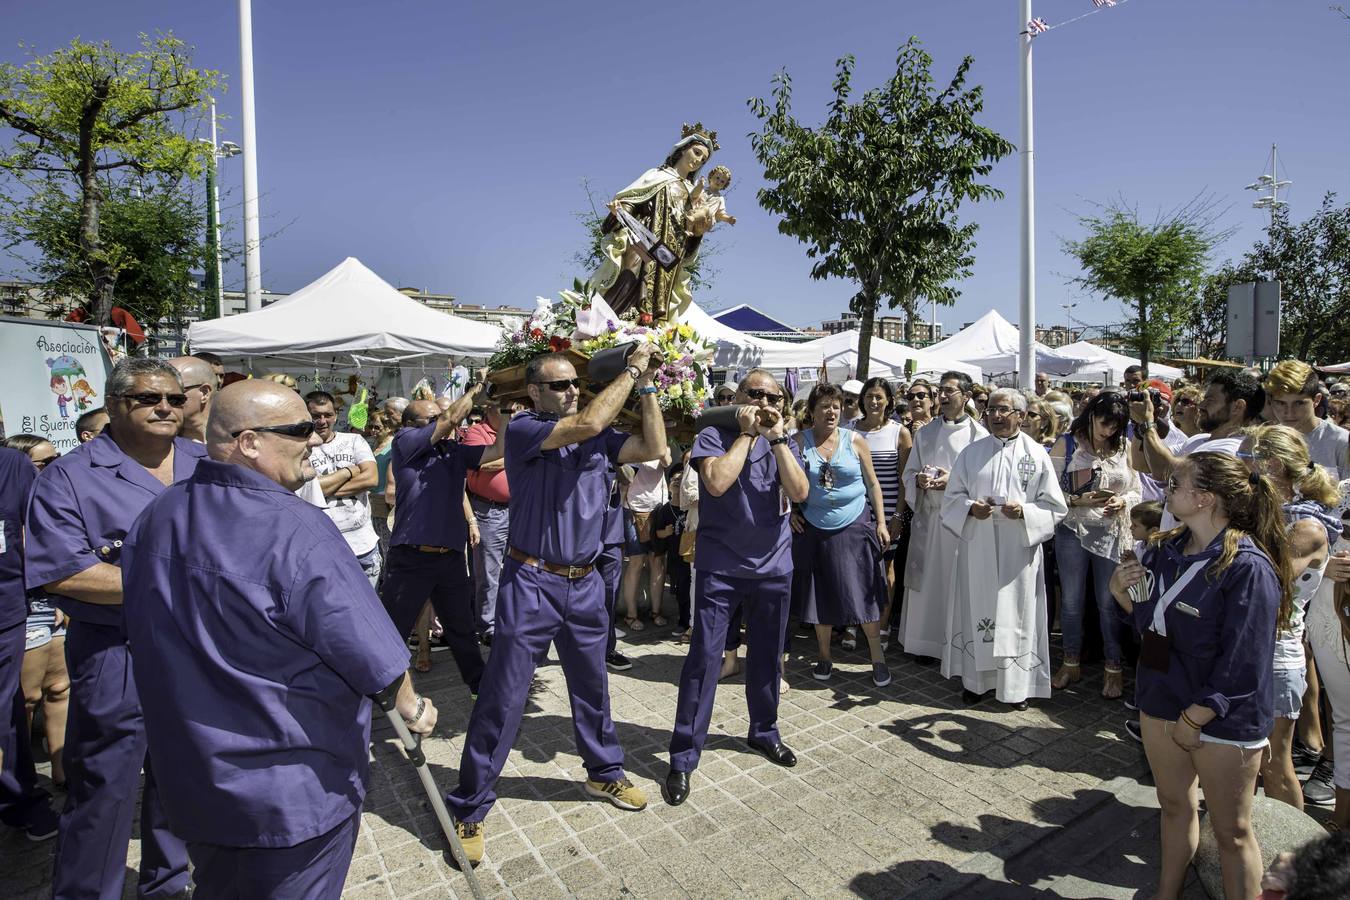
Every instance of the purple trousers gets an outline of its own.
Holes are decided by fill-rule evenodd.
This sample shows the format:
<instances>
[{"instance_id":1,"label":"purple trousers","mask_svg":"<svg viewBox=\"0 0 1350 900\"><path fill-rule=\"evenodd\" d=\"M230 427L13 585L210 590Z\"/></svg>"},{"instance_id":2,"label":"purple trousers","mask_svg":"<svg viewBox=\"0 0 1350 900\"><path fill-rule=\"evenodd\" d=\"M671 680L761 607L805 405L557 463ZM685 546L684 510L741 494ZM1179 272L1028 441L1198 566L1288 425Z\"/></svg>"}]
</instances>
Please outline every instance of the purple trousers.
<instances>
[{"instance_id":1,"label":"purple trousers","mask_svg":"<svg viewBox=\"0 0 1350 900\"><path fill-rule=\"evenodd\" d=\"M279 848L239 848L189 842L188 849L194 867L194 900L337 900L341 895L359 830L360 816L359 812L327 833L291 847Z\"/></svg>"},{"instance_id":2,"label":"purple trousers","mask_svg":"<svg viewBox=\"0 0 1350 900\"><path fill-rule=\"evenodd\" d=\"M71 621L65 646L71 684L64 756L69 795L61 815L55 855L53 890L54 898L101 898L107 900L121 899L136 795L144 771L140 818L141 856L137 895L143 897L164 897L183 891L189 882L186 844L172 833L161 803L146 746L144 724L125 637L120 628Z\"/></svg>"},{"instance_id":3,"label":"purple trousers","mask_svg":"<svg viewBox=\"0 0 1350 900\"><path fill-rule=\"evenodd\" d=\"M791 590L791 574L756 578L735 578L698 570L696 576L692 643L681 673L674 731L670 743L671 768L687 773L697 767L709 728L730 615L738 603L744 607L747 624L746 691L749 721L748 738L776 744L780 739L776 724L779 698L779 655L788 615Z\"/></svg>"},{"instance_id":4,"label":"purple trousers","mask_svg":"<svg viewBox=\"0 0 1350 900\"><path fill-rule=\"evenodd\" d=\"M3 767L0 771L0 822L20 829L29 824L31 814L35 808L47 804L49 795L37 786L37 776L31 750L31 740L20 679L25 647L26 622L22 620L9 628L0 630L0 752L3 756Z\"/></svg>"},{"instance_id":5,"label":"purple trousers","mask_svg":"<svg viewBox=\"0 0 1350 900\"><path fill-rule=\"evenodd\" d=\"M401 637L405 638L412 629L425 603L430 602L440 621L461 676L472 693L477 693L484 668L477 638L473 606L474 588L468 573L464 551L453 550L443 553L426 553L406 544L390 548L381 591L381 599Z\"/></svg>"},{"instance_id":6,"label":"purple trousers","mask_svg":"<svg viewBox=\"0 0 1350 900\"><path fill-rule=\"evenodd\" d=\"M445 798L455 818L465 822L481 822L496 800L495 785L515 740L536 668L545 660L550 643L556 645L569 691L577 749L591 780L610 781L623 777L623 755L611 717L605 654L609 621L602 578L595 570L582 579L570 580L508 558L504 563L499 588L496 630L480 694L473 708L466 732L457 788Z\"/></svg>"}]
</instances>

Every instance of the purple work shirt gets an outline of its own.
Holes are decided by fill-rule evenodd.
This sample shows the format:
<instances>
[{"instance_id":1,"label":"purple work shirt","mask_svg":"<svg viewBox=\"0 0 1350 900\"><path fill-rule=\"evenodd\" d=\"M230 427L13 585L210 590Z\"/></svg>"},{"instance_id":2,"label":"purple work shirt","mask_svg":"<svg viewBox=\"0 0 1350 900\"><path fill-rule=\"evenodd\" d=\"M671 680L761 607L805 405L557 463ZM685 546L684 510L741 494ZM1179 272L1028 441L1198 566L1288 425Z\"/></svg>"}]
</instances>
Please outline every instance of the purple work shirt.
<instances>
[{"instance_id":1,"label":"purple work shirt","mask_svg":"<svg viewBox=\"0 0 1350 900\"><path fill-rule=\"evenodd\" d=\"M704 487L699 493L699 523L696 535L695 566L700 571L735 577L770 577L790 573L792 569L789 505L782 487L775 455L765 438L755 438L739 477L722 496L715 496ZM699 432L691 453L692 460L723 456L738 437L739 430L708 427ZM789 441L788 446L800 464L796 441Z\"/></svg>"},{"instance_id":2,"label":"purple work shirt","mask_svg":"<svg viewBox=\"0 0 1350 900\"><path fill-rule=\"evenodd\" d=\"M506 469L511 489L509 544L527 554L558 565L591 565L601 552L619 453L629 436L610 428L582 443L545 451L540 448L557 424L557 418L530 411L517 414L508 425L505 456Z\"/></svg>"},{"instance_id":3,"label":"purple work shirt","mask_svg":"<svg viewBox=\"0 0 1350 900\"><path fill-rule=\"evenodd\" d=\"M392 685L407 669L409 653L343 536L325 512L247 467L205 460L191 478L164 491L136 521L122 548L125 620L150 751L164 806L174 833L188 841L236 847L288 847L329 832L358 811L366 793L371 702L366 697Z\"/></svg>"},{"instance_id":4,"label":"purple work shirt","mask_svg":"<svg viewBox=\"0 0 1350 900\"><path fill-rule=\"evenodd\" d=\"M463 551L467 543L468 529L462 506L467 469L477 469L487 446L468 446L449 440L442 440L433 445L430 440L437 424L433 421L422 427L401 429L392 441L391 460L395 483L395 523L390 544L427 545Z\"/></svg>"},{"instance_id":5,"label":"purple work shirt","mask_svg":"<svg viewBox=\"0 0 1350 900\"><path fill-rule=\"evenodd\" d=\"M602 547L610 547L625 543L624 511L622 506L616 473L611 483L608 505L605 512L604 526L602 536Z\"/></svg>"},{"instance_id":6,"label":"purple work shirt","mask_svg":"<svg viewBox=\"0 0 1350 900\"><path fill-rule=\"evenodd\" d=\"M30 589L72 576L101 562L119 566L123 541L133 522L143 509L167 488L147 469L126 455L107 430L48 465L34 484L26 515L25 582ZM122 627L122 606L91 604L51 592L50 601L74 620L108 626ZM178 437L174 442L173 481L187 479L206 454L206 446Z\"/></svg>"},{"instance_id":7,"label":"purple work shirt","mask_svg":"<svg viewBox=\"0 0 1350 900\"><path fill-rule=\"evenodd\" d=\"M27 611L25 594L23 549L23 512L37 472L26 453L0 446L0 631L25 622Z\"/></svg>"}]
</instances>

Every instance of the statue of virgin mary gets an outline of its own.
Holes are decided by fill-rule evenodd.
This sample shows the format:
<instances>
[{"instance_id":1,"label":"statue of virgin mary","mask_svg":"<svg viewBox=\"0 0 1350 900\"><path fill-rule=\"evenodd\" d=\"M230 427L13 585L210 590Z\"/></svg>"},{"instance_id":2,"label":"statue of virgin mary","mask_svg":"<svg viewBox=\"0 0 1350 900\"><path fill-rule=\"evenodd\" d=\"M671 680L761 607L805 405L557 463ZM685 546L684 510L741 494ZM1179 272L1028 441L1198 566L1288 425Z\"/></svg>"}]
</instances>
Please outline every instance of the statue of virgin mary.
<instances>
[{"instance_id":1,"label":"statue of virgin mary","mask_svg":"<svg viewBox=\"0 0 1350 900\"><path fill-rule=\"evenodd\" d=\"M691 207L690 200L697 174L717 148L716 132L705 131L701 123L683 126L682 135L661 166L648 170L639 179L616 194L609 206L611 211L602 225L603 237L601 248L605 260L589 282L591 290L601 294L616 312L622 314L634 309L658 322L674 320L692 303L689 281L702 238L714 222L703 207Z\"/></svg>"}]
</instances>

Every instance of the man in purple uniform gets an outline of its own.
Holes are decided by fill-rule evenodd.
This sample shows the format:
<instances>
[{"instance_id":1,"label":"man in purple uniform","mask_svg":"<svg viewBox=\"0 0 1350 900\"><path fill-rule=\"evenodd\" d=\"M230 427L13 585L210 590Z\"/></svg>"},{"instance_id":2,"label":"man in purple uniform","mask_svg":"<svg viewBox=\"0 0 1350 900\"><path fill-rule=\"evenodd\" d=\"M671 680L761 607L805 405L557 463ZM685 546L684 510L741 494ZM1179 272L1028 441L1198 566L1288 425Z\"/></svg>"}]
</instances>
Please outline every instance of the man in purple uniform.
<instances>
[{"instance_id":1,"label":"man in purple uniform","mask_svg":"<svg viewBox=\"0 0 1350 900\"><path fill-rule=\"evenodd\" d=\"M796 765L796 755L782 743L776 725L779 696L779 656L788 616L792 574L790 504L805 501L810 487L792 443L784 434L786 422L777 408L783 393L771 373L754 369L742 380L735 402L741 405L736 428L705 427L697 437L691 455L700 477L699 525L695 551L697 574L692 642L681 675L675 727L670 746L671 767L662 790L669 805L681 805L689 794L689 775L697 766L708 732L730 615L739 604L744 606L747 630L746 688L749 719L748 747L780 766Z\"/></svg>"},{"instance_id":2,"label":"man in purple uniform","mask_svg":"<svg viewBox=\"0 0 1350 900\"><path fill-rule=\"evenodd\" d=\"M57 818L49 803L49 795L37 786L37 778L30 745L30 735L19 677L24 657L27 607L25 598L22 535L23 511L36 475L35 467L26 454L16 450L0 447L0 822L23 831L33 841L48 840L57 833Z\"/></svg>"},{"instance_id":3,"label":"man in purple uniform","mask_svg":"<svg viewBox=\"0 0 1350 900\"><path fill-rule=\"evenodd\" d=\"M28 588L41 587L69 618L66 653L71 685L64 756L69 794L62 814L56 850L53 895L58 898L121 898L136 794L144 764L145 776L140 818L141 856L138 895L148 897L172 896L188 885L188 856L183 842L170 831L149 759L137 687L130 665L123 620L121 556L124 538L139 513L169 485L189 477L205 454L205 447L178 436L186 397L177 370L159 359L126 358L115 365L104 386L109 425L102 434L48 465L34 487L26 518L25 577Z\"/></svg>"},{"instance_id":4,"label":"man in purple uniform","mask_svg":"<svg viewBox=\"0 0 1350 900\"><path fill-rule=\"evenodd\" d=\"M647 798L623 773L623 756L610 714L605 653L610 623L605 601L605 587L595 565L601 552L605 517L614 478L613 466L658 459L667 447L663 418L651 380L660 356L645 342L633 351L626 369L581 412L577 413L580 381L566 356L546 354L526 366L527 391L535 409L516 415L506 427L506 470L512 486L509 545L500 580L496 632L480 697L473 709L464 743L459 785L447 798L468 857L475 863L483 856L482 822L495 800L494 786L516 737L534 671L555 643L569 688L578 751L588 772L585 792L627 810L645 809ZM636 385L641 398L642 434L627 437L609 426Z\"/></svg>"},{"instance_id":5,"label":"man in purple uniform","mask_svg":"<svg viewBox=\"0 0 1350 900\"><path fill-rule=\"evenodd\" d=\"M488 407L489 422L499 431L492 446L468 446L451 439L476 402L483 385L477 384L442 412L436 402L421 400L410 403L402 415L403 427L393 438L391 464L397 495L395 521L381 596L398 633L405 638L429 599L444 629L459 672L472 693L477 695L484 668L476 635L473 586L468 575L465 551L469 529L463 508L467 470L501 458L504 441L499 414L493 406Z\"/></svg>"},{"instance_id":6,"label":"man in purple uniform","mask_svg":"<svg viewBox=\"0 0 1350 900\"><path fill-rule=\"evenodd\" d=\"M198 898L339 898L355 843L366 788L371 705L367 696L396 688L396 706L413 732L428 734L436 722L435 707L415 695L406 672L409 654L342 533L326 513L293 493L314 474L309 451L321 443L302 398L282 385L254 379L229 385L215 396L206 433L209 456L189 479L164 491L137 519L122 548L125 618L150 748L170 825L188 843Z\"/></svg>"}]
</instances>

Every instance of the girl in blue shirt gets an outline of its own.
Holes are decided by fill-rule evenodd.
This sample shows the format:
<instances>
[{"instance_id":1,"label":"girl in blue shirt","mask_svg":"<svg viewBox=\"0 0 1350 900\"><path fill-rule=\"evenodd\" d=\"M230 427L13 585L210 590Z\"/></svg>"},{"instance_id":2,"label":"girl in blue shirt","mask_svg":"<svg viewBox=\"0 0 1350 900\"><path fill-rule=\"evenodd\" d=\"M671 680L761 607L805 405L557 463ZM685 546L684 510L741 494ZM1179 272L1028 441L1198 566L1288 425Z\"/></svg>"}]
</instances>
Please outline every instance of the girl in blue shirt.
<instances>
[{"instance_id":1,"label":"girl in blue shirt","mask_svg":"<svg viewBox=\"0 0 1350 900\"><path fill-rule=\"evenodd\" d=\"M1196 783L1200 785L1218 842L1226 897L1254 897L1260 892L1261 855L1249 821L1253 794L1273 723L1273 658L1276 630L1288 624L1292 607L1289 558L1280 499L1272 482L1229 454L1200 451L1179 462L1167 484L1167 507L1182 525L1154 537L1139 560L1128 555L1110 581L1111 592L1143 636L1136 685L1142 733L1161 808L1161 866L1157 898L1179 897L1198 839Z\"/></svg>"}]
</instances>

